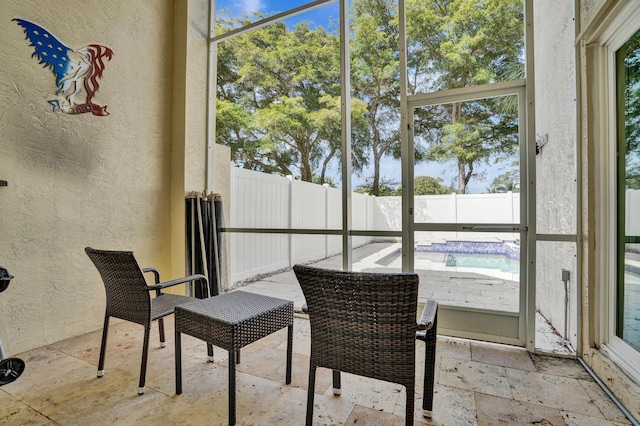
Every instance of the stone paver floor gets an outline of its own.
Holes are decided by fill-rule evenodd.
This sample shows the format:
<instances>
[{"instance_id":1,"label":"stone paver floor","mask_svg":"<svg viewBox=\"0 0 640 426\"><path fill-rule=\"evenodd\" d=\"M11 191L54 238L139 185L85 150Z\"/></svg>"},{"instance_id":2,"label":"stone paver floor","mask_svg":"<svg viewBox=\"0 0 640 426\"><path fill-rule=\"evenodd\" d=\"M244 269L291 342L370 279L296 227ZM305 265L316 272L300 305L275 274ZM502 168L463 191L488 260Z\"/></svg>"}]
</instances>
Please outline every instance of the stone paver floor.
<instances>
[{"instance_id":1,"label":"stone paver floor","mask_svg":"<svg viewBox=\"0 0 640 426\"><path fill-rule=\"evenodd\" d=\"M205 343L183 334L183 393L175 396L173 322L170 316L167 321L167 347L159 348L156 323L153 328L147 379L147 392L141 396L136 395L143 330L141 326L126 322L115 323L111 328L104 378L96 378L101 330L16 355L26 361L26 371L18 380L0 388L0 425L224 425L227 421L227 352L216 347L214 362L207 362ZM420 412L422 393L421 379L416 384L416 424L454 425L616 425L629 424L622 413L577 361L531 354L519 348L440 336L438 340L433 420L423 420ZM310 342L309 321L302 316L294 319L293 383L285 386L286 331L282 330L244 348L237 375L237 416L239 425L304 425ZM344 374L342 396L334 397L331 390L331 371L318 369L314 425L403 425L406 394L402 386ZM417 341L417 376L422 377L424 346Z\"/></svg>"}]
</instances>

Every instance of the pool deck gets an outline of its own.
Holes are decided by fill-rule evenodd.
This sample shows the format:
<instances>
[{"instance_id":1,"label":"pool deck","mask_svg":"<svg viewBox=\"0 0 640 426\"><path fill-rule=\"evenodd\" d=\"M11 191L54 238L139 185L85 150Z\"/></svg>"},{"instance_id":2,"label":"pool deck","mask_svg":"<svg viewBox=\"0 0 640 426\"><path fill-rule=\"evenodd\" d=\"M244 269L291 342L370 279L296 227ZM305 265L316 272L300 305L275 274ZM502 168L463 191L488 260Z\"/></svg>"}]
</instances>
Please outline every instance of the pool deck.
<instances>
[{"instance_id":1,"label":"pool deck","mask_svg":"<svg viewBox=\"0 0 640 426\"><path fill-rule=\"evenodd\" d=\"M517 311L518 301L519 283L508 279L471 272L420 269L417 264L417 272L420 277L419 301L423 302L427 299L436 299L440 304L503 311ZM301 307L305 302L304 296L292 270L286 270L243 284L243 290L293 300L296 307ZM390 255L397 251L398 245L393 243L374 243L353 249L353 269L359 271L400 272L399 258L390 261ZM561 335L538 313L536 319L536 348L545 353L568 355L572 353L566 346ZM342 269L342 260L339 255L312 263L316 266L335 269Z\"/></svg>"}]
</instances>

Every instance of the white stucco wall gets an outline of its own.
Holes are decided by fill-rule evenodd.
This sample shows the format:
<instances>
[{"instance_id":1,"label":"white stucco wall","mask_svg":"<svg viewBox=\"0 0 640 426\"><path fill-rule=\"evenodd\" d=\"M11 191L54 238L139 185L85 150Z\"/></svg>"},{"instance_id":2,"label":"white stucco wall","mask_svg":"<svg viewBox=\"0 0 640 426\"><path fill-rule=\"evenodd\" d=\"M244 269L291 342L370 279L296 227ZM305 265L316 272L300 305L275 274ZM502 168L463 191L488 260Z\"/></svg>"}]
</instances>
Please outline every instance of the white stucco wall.
<instances>
[{"instance_id":1,"label":"white stucco wall","mask_svg":"<svg viewBox=\"0 0 640 426\"><path fill-rule=\"evenodd\" d=\"M607 3L607 0L578 0L580 5L580 28L586 28L587 26L592 20L596 15L601 8Z\"/></svg>"},{"instance_id":2,"label":"white stucco wall","mask_svg":"<svg viewBox=\"0 0 640 426\"><path fill-rule=\"evenodd\" d=\"M8 181L8 187L0 187L0 263L15 276L9 289L0 295L0 338L9 354L16 353L100 328L104 313L104 290L97 272L83 251L85 246L109 249L134 250L141 264L158 266L164 278L172 278L172 216L184 214L182 197L188 189L184 170L173 171L174 158L185 158L184 137L188 132L171 133L176 108L188 108L188 100L173 106L174 66L174 2L170 0L104 0L68 1L4 0L0 9L0 100L0 180ZM26 19L45 28L67 46L77 48L92 43L104 45L113 50L114 56L106 65L94 103L108 106L109 116L102 117L85 114L73 115L54 112L46 100L55 98L56 84L52 72L39 65L21 27L12 18ZM202 123L191 123L192 143L204 145ZM201 28L201 17L182 17L196 28ZM190 183L202 190L203 183ZM189 79L187 71L180 78Z\"/></svg>"},{"instance_id":3,"label":"white stucco wall","mask_svg":"<svg viewBox=\"0 0 640 426\"><path fill-rule=\"evenodd\" d=\"M576 148L576 77L574 41L575 35L574 5L572 1L536 0L534 6L536 133L539 137L546 137L547 141L536 158L536 230L538 234L575 235L577 219ZM538 242L537 247L536 282L536 305L540 311L563 336L565 329L565 287L562 281L562 268L570 271L569 337L575 348L577 343L576 250L576 243Z\"/></svg>"}]
</instances>

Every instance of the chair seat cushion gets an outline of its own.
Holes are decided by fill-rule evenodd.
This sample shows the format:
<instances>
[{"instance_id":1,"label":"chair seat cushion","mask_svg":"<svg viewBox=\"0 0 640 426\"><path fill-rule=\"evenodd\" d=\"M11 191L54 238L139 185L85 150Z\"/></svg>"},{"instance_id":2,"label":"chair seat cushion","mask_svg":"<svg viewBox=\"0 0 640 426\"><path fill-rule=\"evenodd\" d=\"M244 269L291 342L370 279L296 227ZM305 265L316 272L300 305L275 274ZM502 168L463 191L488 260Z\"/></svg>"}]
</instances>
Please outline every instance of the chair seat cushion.
<instances>
[{"instance_id":1,"label":"chair seat cushion","mask_svg":"<svg viewBox=\"0 0 640 426\"><path fill-rule=\"evenodd\" d=\"M153 320L172 314L175 306L184 304L196 300L192 297L174 294L163 293L159 296L151 299L151 320Z\"/></svg>"}]
</instances>

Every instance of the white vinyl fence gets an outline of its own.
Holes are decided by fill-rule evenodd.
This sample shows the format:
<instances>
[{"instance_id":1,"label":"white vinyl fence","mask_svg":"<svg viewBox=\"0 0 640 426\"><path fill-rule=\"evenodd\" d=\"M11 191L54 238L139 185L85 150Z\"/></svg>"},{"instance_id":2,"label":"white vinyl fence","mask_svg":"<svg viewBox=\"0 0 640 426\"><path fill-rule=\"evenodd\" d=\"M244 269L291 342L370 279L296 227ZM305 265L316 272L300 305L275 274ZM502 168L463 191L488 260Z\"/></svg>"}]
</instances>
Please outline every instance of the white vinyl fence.
<instances>
[{"instance_id":1,"label":"white vinyl fence","mask_svg":"<svg viewBox=\"0 0 640 426\"><path fill-rule=\"evenodd\" d=\"M342 229L342 205L341 190L283 177L231 167L231 179L230 222L227 226L235 228L333 229ZM231 282L236 282L289 267L301 263L317 260L341 253L342 247L341 236L244 233L232 233L229 238L230 248ZM417 196L414 201L416 222L469 223L514 223L518 221L520 197L517 193L500 194L463 194ZM357 230L401 230L401 200L399 196L375 197L357 193L352 193L352 229ZM456 232L416 232L416 242L459 238ZM372 242L374 237L353 237L352 244L356 247ZM495 237L495 234L473 233L474 238Z\"/></svg>"},{"instance_id":2,"label":"white vinyl fence","mask_svg":"<svg viewBox=\"0 0 640 426\"><path fill-rule=\"evenodd\" d=\"M283 177L232 167L231 174L230 227L241 228L328 229L342 229L342 205L341 190ZM305 262L322 259L340 253L342 249L341 236L232 233L230 237L232 282L236 282ZM520 208L520 194L508 192L496 194L457 194L416 196L414 200L415 223L518 223ZM357 230L401 230L401 196L375 197L357 193L352 193L352 229ZM640 190L627 190L627 235L640 235L640 214ZM469 233L459 234L455 232L416 232L415 242L443 241L470 237ZM353 237L353 246L357 247L381 239L370 237ZM475 232L471 235L474 239L495 238L496 234ZM517 239L519 234L501 234L504 239Z\"/></svg>"},{"instance_id":3,"label":"white vinyl fence","mask_svg":"<svg viewBox=\"0 0 640 426\"><path fill-rule=\"evenodd\" d=\"M341 190L282 177L232 167L231 174L230 227L241 228L327 229L342 229L342 203ZM328 257L340 253L342 249L341 236L234 233L230 235L230 246L232 275L231 280L235 282L288 267L298 263L303 263ZM355 193L353 203L366 207L369 197ZM367 218L354 218L354 226L359 228L367 225ZM354 246L365 244L369 241L364 237L356 237L353 241Z\"/></svg>"}]
</instances>

